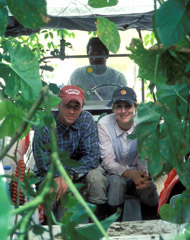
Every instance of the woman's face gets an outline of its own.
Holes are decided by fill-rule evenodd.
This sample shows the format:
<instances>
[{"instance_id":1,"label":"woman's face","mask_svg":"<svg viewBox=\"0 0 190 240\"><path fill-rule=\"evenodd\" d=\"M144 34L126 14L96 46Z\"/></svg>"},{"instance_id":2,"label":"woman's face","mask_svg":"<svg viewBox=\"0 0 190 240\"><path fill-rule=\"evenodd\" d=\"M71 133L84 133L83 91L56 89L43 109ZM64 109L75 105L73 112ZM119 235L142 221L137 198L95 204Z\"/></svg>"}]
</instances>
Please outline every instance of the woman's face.
<instances>
[{"instance_id":1,"label":"woman's face","mask_svg":"<svg viewBox=\"0 0 190 240\"><path fill-rule=\"evenodd\" d=\"M116 101L118 102L114 103L113 108L113 112L115 113L117 121L119 125L121 124L122 126L129 123L133 122L134 120L133 121L136 112L136 108L134 103L132 106L127 102L125 101Z\"/></svg>"}]
</instances>

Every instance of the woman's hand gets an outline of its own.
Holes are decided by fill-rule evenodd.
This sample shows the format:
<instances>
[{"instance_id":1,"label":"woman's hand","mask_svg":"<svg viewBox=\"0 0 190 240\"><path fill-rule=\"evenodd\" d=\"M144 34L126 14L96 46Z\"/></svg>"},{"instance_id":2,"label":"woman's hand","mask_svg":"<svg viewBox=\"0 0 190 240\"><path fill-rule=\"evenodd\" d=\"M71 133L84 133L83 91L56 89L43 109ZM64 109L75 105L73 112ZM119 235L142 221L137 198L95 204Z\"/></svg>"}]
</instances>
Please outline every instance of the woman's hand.
<instances>
[{"instance_id":1,"label":"woman's hand","mask_svg":"<svg viewBox=\"0 0 190 240\"><path fill-rule=\"evenodd\" d=\"M149 178L146 173L145 171L139 171L131 169L127 169L127 171L126 169L122 175L123 177L127 178L131 178L134 182L136 186L137 190L138 189L148 188L149 187L151 182L150 182Z\"/></svg>"}]
</instances>

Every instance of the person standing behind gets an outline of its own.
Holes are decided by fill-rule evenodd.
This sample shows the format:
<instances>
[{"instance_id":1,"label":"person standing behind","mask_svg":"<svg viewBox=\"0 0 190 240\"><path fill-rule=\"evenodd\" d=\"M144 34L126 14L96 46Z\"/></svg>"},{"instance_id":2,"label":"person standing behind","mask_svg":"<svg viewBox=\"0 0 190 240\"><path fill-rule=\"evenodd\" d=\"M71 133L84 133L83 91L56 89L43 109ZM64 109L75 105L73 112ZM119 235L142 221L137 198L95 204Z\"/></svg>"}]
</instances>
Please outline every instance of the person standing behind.
<instances>
[{"instance_id":1,"label":"person standing behind","mask_svg":"<svg viewBox=\"0 0 190 240\"><path fill-rule=\"evenodd\" d=\"M84 183L86 187L85 198L88 202L95 204L100 208L102 208L102 203L106 202L107 198L102 200L101 196L101 192L98 186L102 181L106 181L105 177L102 175L96 179L94 176L94 171L99 166L100 155L98 143L97 127L92 115L88 112L83 110L83 106L85 98L84 90L74 85L68 85L70 86L65 86L60 90L58 95L62 100L58 107L58 111L52 112L56 122L56 129L58 144L61 153L67 151L71 159L77 160L82 165L75 167L69 167L63 163L65 170L67 170L72 180L75 181ZM49 128L45 126L44 128L35 129L33 144L33 151L35 162L35 166L34 170L36 175L38 178L38 184L41 183L49 170L51 158L51 150L47 147L51 141ZM52 208L55 215L59 221L62 216L62 212L60 209L60 200L65 193L68 187L65 181L57 170L54 171L54 180L57 186L56 193L56 198Z\"/></svg>"},{"instance_id":2,"label":"person standing behind","mask_svg":"<svg viewBox=\"0 0 190 240\"><path fill-rule=\"evenodd\" d=\"M112 107L113 113L103 117L98 122L98 127L99 143L102 161L101 165L106 172L109 186L108 189L108 198L109 214L115 213L118 207L122 209L125 201L125 197L126 193L139 197L141 202L149 206L157 206L158 202L158 195L156 186L153 181L148 176L148 169L147 164L142 162L138 157L137 139L132 140L127 137L135 130L136 124L134 120L137 108L136 98L136 94L132 88L126 87L119 87L114 92L112 99Z\"/></svg>"},{"instance_id":3,"label":"person standing behind","mask_svg":"<svg viewBox=\"0 0 190 240\"><path fill-rule=\"evenodd\" d=\"M82 87L85 92L86 92L94 87L104 84L116 84L119 86L126 86L127 82L124 75L120 72L110 67L106 66L106 62L108 58L108 57L104 56L106 57L93 58L89 58L90 65L78 68L72 73L69 81L68 84L72 84L77 85ZM87 45L87 53L89 56L94 55L98 56L99 55L109 55L109 52L105 45L102 43L98 37L94 37L89 40L89 41ZM104 86L103 88L98 89L90 95L90 100L111 100L115 87L108 87Z\"/></svg>"}]
</instances>

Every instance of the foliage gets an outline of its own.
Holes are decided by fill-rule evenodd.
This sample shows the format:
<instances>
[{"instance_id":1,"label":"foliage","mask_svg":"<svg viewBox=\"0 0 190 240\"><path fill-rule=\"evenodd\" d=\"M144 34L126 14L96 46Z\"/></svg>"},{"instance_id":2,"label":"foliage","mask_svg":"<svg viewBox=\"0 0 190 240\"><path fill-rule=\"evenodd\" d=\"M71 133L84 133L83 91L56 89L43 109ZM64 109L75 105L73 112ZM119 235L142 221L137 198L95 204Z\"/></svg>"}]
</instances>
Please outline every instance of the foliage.
<instances>
[{"instance_id":1,"label":"foliage","mask_svg":"<svg viewBox=\"0 0 190 240\"><path fill-rule=\"evenodd\" d=\"M102 17L97 17L97 34L98 36L107 48L114 53L115 53L119 50L120 42L120 37L118 31L118 30L115 24L107 19Z\"/></svg>"},{"instance_id":2,"label":"foliage","mask_svg":"<svg viewBox=\"0 0 190 240\"><path fill-rule=\"evenodd\" d=\"M118 1L119 0L109 0L111 1L103 0L89 0L88 3L88 5L94 8L100 8L112 6L117 5Z\"/></svg>"},{"instance_id":3,"label":"foliage","mask_svg":"<svg viewBox=\"0 0 190 240\"><path fill-rule=\"evenodd\" d=\"M189 1L179 0L170 0L161 5L160 9L156 12L155 17L155 22L156 30L160 39L160 40L164 45L165 49L169 47L183 39L187 37L187 33L189 33L190 29L189 21L190 15L190 10Z\"/></svg>"},{"instance_id":4,"label":"foliage","mask_svg":"<svg viewBox=\"0 0 190 240\"><path fill-rule=\"evenodd\" d=\"M172 168L176 169L180 180L186 188L186 190L176 204L174 208L169 204L161 207L161 217L166 220L178 223L186 222L190 222L189 216L189 199L187 196L190 191L189 167L190 139L190 97L189 93L190 89L189 60L190 41L189 40L189 25L190 17L189 13L190 9L189 1L177 0L169 0L162 3L159 9L156 10L154 16L154 31L157 42L157 44L147 49L146 47L150 43L149 39L151 39L150 35L145 38L145 48L139 39L134 39L128 48L131 52L130 58L139 65L139 72L138 76L150 82L151 92L153 88L157 89L154 98L154 102L141 103L138 107L137 129L138 147L140 156L143 160L148 159L149 169L150 173L155 177L168 173Z\"/></svg>"},{"instance_id":5,"label":"foliage","mask_svg":"<svg viewBox=\"0 0 190 240\"><path fill-rule=\"evenodd\" d=\"M10 212L11 210L10 201L5 184L5 183L0 176L0 185L1 193L0 216L0 239L7 239L8 233L8 227L9 227L7 223L10 222Z\"/></svg>"},{"instance_id":6,"label":"foliage","mask_svg":"<svg viewBox=\"0 0 190 240\"><path fill-rule=\"evenodd\" d=\"M190 222L190 202L189 195L187 191L184 191L181 196L177 199L175 200L174 205L174 206L167 204L166 204L161 208L161 212L160 212L162 219L167 221L179 224Z\"/></svg>"},{"instance_id":7,"label":"foliage","mask_svg":"<svg viewBox=\"0 0 190 240\"><path fill-rule=\"evenodd\" d=\"M45 39L50 39L46 47L40 40L37 34L27 37L22 37L15 39L3 37L8 21L8 8L21 24L29 28L40 28L49 21L46 12L46 4L45 0L32 1L20 0L16 5L14 0L0 1L0 17L1 23L0 34L2 38L0 42L2 50L0 54L0 78L4 79L0 83L1 109L0 118L2 122L0 128L0 138L7 136L11 137L10 145L1 151L0 160L4 157L10 148L17 140L25 135L32 124L38 125L48 124L51 129L51 146L52 150L50 170L38 192L34 194L28 181L19 184L23 191L31 200L20 208L17 204L11 214L22 216L9 231L10 236L18 232L18 239L27 239L27 231L33 230L36 235L40 235L45 231L49 232L50 238L53 239L52 228L52 221L61 227L61 235L68 239L92 239L92 231L94 239L107 235L105 231L116 218L116 216L105 220L101 225L92 212L93 206L87 205L68 176L61 163L56 138L55 131L50 108L57 105L60 100L55 96L50 96L46 87L42 88L41 78L39 74L39 61L44 58L47 48L54 56L58 56L57 48L60 44L54 44L55 32L42 30ZM168 221L177 222L189 222L189 204L187 196L190 190L190 179L189 175L190 165L188 155L190 151L190 98L189 94L190 84L189 78L190 74L189 51L190 47L189 34L190 9L189 1L177 0L170 0L162 3L159 9L155 10L154 21L154 33L145 39L145 48L139 40L134 40L129 49L132 53L130 58L139 65L139 77L151 82L151 87L156 89L155 102L141 103L138 108L138 125L137 130L139 154L143 160L149 159L149 170L154 177L168 172L175 167L180 179L187 189L183 194L181 199L176 202L174 209L167 205L160 209L162 217ZM56 222L50 210L50 203L55 195L49 193L51 187L54 187L52 173L56 167L68 184L71 194L65 195L64 203L69 209L60 223ZM105 45L114 53L119 49L120 39L116 26L106 18L97 17L97 34ZM47 213L48 230L46 230L41 226L32 224L32 215L41 203ZM7 198L5 187L1 186L2 192L0 222L9 223L10 204ZM89 5L93 7L103 7L116 5L118 1L97 1L89 0ZM78 224L88 216L96 223L83 231L75 228ZM61 39L66 35L75 36L65 30L56 32ZM156 48L146 49L147 44L152 43L155 35L157 42ZM8 227L0 224L3 236L7 235ZM65 46L71 47L70 43L65 43ZM50 105L50 97L53 101Z\"/></svg>"},{"instance_id":8,"label":"foliage","mask_svg":"<svg viewBox=\"0 0 190 240\"><path fill-rule=\"evenodd\" d=\"M42 26L49 21L49 17L47 16L46 9L46 1L44 0L35 1L31 2L30 0L21 0L17 2L17 4L16 5L14 0L9 0L5 1L1 1L0 7L2 15L1 17L3 20L3 27L0 32L2 37L5 32L8 21L8 12L6 9L7 5L9 10L23 26L25 26L29 28L37 28Z\"/></svg>"}]
</instances>

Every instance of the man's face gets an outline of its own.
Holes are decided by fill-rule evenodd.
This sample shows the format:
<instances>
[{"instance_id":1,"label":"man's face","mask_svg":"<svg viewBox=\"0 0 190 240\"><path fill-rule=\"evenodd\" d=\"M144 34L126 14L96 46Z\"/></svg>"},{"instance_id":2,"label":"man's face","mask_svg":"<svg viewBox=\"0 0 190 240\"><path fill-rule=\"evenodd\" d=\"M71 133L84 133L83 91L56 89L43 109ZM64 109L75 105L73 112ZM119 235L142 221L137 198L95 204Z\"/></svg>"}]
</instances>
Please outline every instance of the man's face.
<instances>
[{"instance_id":1,"label":"man's face","mask_svg":"<svg viewBox=\"0 0 190 240\"><path fill-rule=\"evenodd\" d=\"M104 55L106 54L105 51L96 46L91 46L90 44L89 48L88 55ZM105 57L103 58L89 58L89 61L91 65L106 65L106 62L107 58Z\"/></svg>"},{"instance_id":2,"label":"man's face","mask_svg":"<svg viewBox=\"0 0 190 240\"><path fill-rule=\"evenodd\" d=\"M116 115L116 118L119 125L122 124L120 125L126 124L132 121L133 121L135 114L135 106L133 103L132 107L128 102L124 101L119 101L115 103L113 107L113 111Z\"/></svg>"},{"instance_id":3,"label":"man's face","mask_svg":"<svg viewBox=\"0 0 190 240\"><path fill-rule=\"evenodd\" d=\"M75 100L71 100L70 102L65 105L64 105L62 101L59 108L59 118L62 123L66 126L71 126L78 118L82 110L82 107L79 102Z\"/></svg>"}]
</instances>

